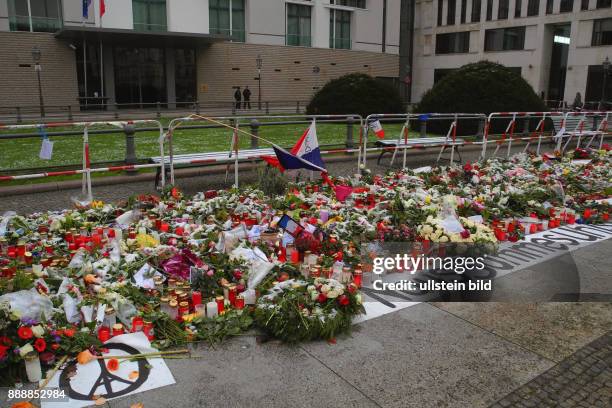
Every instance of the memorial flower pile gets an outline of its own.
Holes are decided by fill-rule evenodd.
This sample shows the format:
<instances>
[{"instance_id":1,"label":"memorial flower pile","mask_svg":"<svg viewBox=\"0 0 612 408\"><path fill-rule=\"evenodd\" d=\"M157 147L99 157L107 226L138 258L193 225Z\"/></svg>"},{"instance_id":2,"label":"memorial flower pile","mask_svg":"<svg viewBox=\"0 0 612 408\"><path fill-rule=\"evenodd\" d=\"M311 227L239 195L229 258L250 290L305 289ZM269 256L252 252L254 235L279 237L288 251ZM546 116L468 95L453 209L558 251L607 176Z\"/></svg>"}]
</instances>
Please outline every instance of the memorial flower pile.
<instances>
[{"instance_id":1,"label":"memorial flower pile","mask_svg":"<svg viewBox=\"0 0 612 408\"><path fill-rule=\"evenodd\" d=\"M23 215L8 213L0 216L0 371L3 385L26 377L33 380L62 357L74 357L86 348L95 354L106 340L123 333L141 330L159 349L197 341L216 342L255 328L288 342L321 339L330 340L349 330L353 318L364 311L360 289L363 277L362 246L378 241L412 242L414 250L423 252L449 244L482 244L490 252L502 241L516 241L528 234L569 223L597 223L609 221L612 173L610 151L587 151L561 158L545 158L521 154L509 159L494 159L462 165L389 172L384 175L363 174L333 180L335 188L321 181L290 184L285 194L271 197L254 188L202 192L188 199L173 187L160 196L140 195L118 204L95 202L89 207Z\"/></svg>"}]
</instances>

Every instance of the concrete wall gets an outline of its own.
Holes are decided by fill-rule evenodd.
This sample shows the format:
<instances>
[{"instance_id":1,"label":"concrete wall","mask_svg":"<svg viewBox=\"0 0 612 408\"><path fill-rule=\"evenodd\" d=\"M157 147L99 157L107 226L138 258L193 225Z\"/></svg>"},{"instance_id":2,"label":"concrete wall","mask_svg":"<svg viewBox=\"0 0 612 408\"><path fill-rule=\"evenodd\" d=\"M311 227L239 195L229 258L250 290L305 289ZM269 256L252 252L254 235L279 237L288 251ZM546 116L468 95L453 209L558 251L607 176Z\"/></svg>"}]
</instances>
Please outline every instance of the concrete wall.
<instances>
[{"instance_id":1,"label":"concrete wall","mask_svg":"<svg viewBox=\"0 0 612 408\"><path fill-rule=\"evenodd\" d=\"M55 39L52 34L46 33L10 32L0 32L0 54L2 58L0 65L0 91L2 95L0 106L38 106L39 102L37 79L32 60L31 51L34 46L40 47L42 54L41 60L42 70L41 74L43 94L45 105L76 105L78 96L75 53L65 44Z\"/></svg>"},{"instance_id":2,"label":"concrete wall","mask_svg":"<svg viewBox=\"0 0 612 408\"><path fill-rule=\"evenodd\" d=\"M373 76L398 77L399 59L397 55L348 50L337 50L284 46L274 46L233 43L217 43L208 48L200 50L198 60L198 75L199 99L201 103L227 101L233 100L233 86L248 86L252 91L251 101L257 101L257 71L255 63L257 55L261 54L263 60L262 79L262 101L308 101L313 93L331 79L352 72L364 72ZM321 68L318 74L312 73L315 66Z\"/></svg>"},{"instance_id":3,"label":"concrete wall","mask_svg":"<svg viewBox=\"0 0 612 408\"><path fill-rule=\"evenodd\" d=\"M8 0L0 0L0 31L8 31L9 29L8 8Z\"/></svg>"},{"instance_id":4,"label":"concrete wall","mask_svg":"<svg viewBox=\"0 0 612 408\"><path fill-rule=\"evenodd\" d=\"M168 31L198 33L209 34L209 4L208 0L167 0L167 9Z\"/></svg>"},{"instance_id":5,"label":"concrete wall","mask_svg":"<svg viewBox=\"0 0 612 408\"><path fill-rule=\"evenodd\" d=\"M273 0L259 1L255 3L252 1L246 0L246 28L247 34L246 41L250 43L260 44L281 45L285 44L286 21L285 14L285 0Z\"/></svg>"},{"instance_id":6,"label":"concrete wall","mask_svg":"<svg viewBox=\"0 0 612 408\"><path fill-rule=\"evenodd\" d=\"M446 19L449 3L445 0L443 11L443 26L437 26L437 0L417 0L416 8L413 88L412 95L413 101L419 101L423 93L433 86L434 69L457 68L465 64L487 59L512 67L520 67L522 76L526 79L538 94L543 91L547 92L553 36L553 25L571 23L571 41L569 50L565 92L565 101L572 101L576 92L585 93L588 65L600 65L607 55L612 58L612 46L591 47L592 27L593 19L612 18L612 9L603 9L595 10L596 0L591 0L589 11L580 11L580 1L574 1L574 9L572 13L559 13L561 0L555 0L552 14L547 15L545 11L546 0L540 0L540 11L538 16L527 17L527 0L522 0L521 17L515 19L514 12L515 0L510 1L508 20L497 20L498 0L494 0L493 21L486 21L486 0L481 1L481 22L470 23L471 9L471 0L467 1L466 24L460 24L460 10L461 0L457 0L456 25L446 25ZM525 49L518 51L484 52L485 29L510 27L526 26ZM470 31L470 47L468 53L457 54L435 55L435 43L436 33Z\"/></svg>"},{"instance_id":7,"label":"concrete wall","mask_svg":"<svg viewBox=\"0 0 612 408\"><path fill-rule=\"evenodd\" d=\"M101 26L104 28L129 29L133 29L133 19L132 0L105 0L106 11L101 20ZM98 0L94 0L98 5Z\"/></svg>"}]
</instances>

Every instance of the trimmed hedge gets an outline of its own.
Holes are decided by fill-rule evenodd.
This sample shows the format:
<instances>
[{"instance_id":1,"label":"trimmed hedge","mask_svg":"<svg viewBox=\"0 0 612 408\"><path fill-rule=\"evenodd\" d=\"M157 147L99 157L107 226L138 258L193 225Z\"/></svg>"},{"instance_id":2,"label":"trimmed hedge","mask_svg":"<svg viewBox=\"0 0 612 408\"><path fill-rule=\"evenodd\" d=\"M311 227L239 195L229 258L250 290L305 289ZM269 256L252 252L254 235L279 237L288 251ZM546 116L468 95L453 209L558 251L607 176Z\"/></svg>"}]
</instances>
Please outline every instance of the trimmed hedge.
<instances>
[{"instance_id":1,"label":"trimmed hedge","mask_svg":"<svg viewBox=\"0 0 612 408\"><path fill-rule=\"evenodd\" d=\"M362 73L351 73L330 81L313 96L306 110L308 114L359 114L364 117L373 113L404 113L405 109L398 90L387 83Z\"/></svg>"},{"instance_id":2,"label":"trimmed hedge","mask_svg":"<svg viewBox=\"0 0 612 408\"><path fill-rule=\"evenodd\" d=\"M545 105L532 88L521 76L502 65L487 61L482 61L466 65L446 76L425 93L415 108L414 112L459 113L481 113L527 111L539 112L548 110ZM477 121L459 120L458 125L458 134L465 135L476 134L478 126ZM429 133L445 133L450 125L450 121L429 121L427 127ZM504 120L497 120L492 123L491 132L500 133L504 131L509 121ZM538 121L532 120L530 127L535 127ZM415 122L415 128L420 125Z\"/></svg>"}]
</instances>

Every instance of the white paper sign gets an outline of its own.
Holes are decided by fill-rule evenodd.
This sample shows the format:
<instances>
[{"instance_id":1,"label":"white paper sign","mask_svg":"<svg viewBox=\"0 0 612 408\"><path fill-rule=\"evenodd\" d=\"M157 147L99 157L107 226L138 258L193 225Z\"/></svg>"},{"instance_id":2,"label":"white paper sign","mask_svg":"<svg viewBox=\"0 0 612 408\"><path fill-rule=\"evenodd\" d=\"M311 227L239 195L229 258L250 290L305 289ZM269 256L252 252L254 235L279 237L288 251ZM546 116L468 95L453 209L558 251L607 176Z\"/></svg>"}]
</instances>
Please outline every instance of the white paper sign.
<instances>
[{"instance_id":1,"label":"white paper sign","mask_svg":"<svg viewBox=\"0 0 612 408\"><path fill-rule=\"evenodd\" d=\"M107 360L96 360L84 365L76 364L76 374L68 380L61 370L51 379L46 388L69 387L69 401L61 402L42 401L42 408L80 408L93 405L94 401L89 395L96 395L109 400L169 385L176 384L172 374L162 358L149 358L148 359L132 361L120 360L119 368L111 373L106 367ZM114 337L105 343L109 348L105 355L120 356L128 356L132 354L157 352L157 350L153 348L144 333L137 332ZM138 372L138 377L130 379L131 372Z\"/></svg>"},{"instance_id":2,"label":"white paper sign","mask_svg":"<svg viewBox=\"0 0 612 408\"><path fill-rule=\"evenodd\" d=\"M39 158L43 160L51 160L53 151L53 146L54 142L52 142L47 138L43 138L39 155Z\"/></svg>"},{"instance_id":3,"label":"white paper sign","mask_svg":"<svg viewBox=\"0 0 612 408\"><path fill-rule=\"evenodd\" d=\"M443 220L442 220L441 224L446 232L449 233L460 233L464 231L464 227L462 225L456 218L452 217L448 217Z\"/></svg>"}]
</instances>

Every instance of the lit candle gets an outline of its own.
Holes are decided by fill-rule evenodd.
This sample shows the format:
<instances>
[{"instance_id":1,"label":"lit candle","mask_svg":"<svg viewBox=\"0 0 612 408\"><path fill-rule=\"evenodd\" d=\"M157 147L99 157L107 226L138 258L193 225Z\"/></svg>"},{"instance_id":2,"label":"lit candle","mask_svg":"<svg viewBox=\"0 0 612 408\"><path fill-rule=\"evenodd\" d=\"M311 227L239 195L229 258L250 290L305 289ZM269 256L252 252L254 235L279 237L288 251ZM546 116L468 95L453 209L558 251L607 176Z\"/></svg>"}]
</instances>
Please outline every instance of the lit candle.
<instances>
[{"instance_id":1,"label":"lit candle","mask_svg":"<svg viewBox=\"0 0 612 408\"><path fill-rule=\"evenodd\" d=\"M222 296L218 296L214 299L216 300L217 309L217 313L219 314L223 314L224 312L224 306L225 298Z\"/></svg>"},{"instance_id":2,"label":"lit candle","mask_svg":"<svg viewBox=\"0 0 612 408\"><path fill-rule=\"evenodd\" d=\"M136 316L132 318L132 332L137 332L142 331L144 323L144 321L142 317Z\"/></svg>"},{"instance_id":3,"label":"lit candle","mask_svg":"<svg viewBox=\"0 0 612 408\"><path fill-rule=\"evenodd\" d=\"M124 329L122 324L120 323L116 323L112 328L112 335L115 336L121 335L124 334Z\"/></svg>"},{"instance_id":4,"label":"lit candle","mask_svg":"<svg viewBox=\"0 0 612 408\"><path fill-rule=\"evenodd\" d=\"M209 318L213 318L217 316L218 316L218 307L216 302L212 301L206 304L206 317Z\"/></svg>"},{"instance_id":5,"label":"lit candle","mask_svg":"<svg viewBox=\"0 0 612 408\"><path fill-rule=\"evenodd\" d=\"M192 294L192 302L194 306L199 305L202 303L202 295L200 291L193 291Z\"/></svg>"},{"instance_id":6,"label":"lit candle","mask_svg":"<svg viewBox=\"0 0 612 408\"><path fill-rule=\"evenodd\" d=\"M236 285L230 285L228 289L229 293L229 301L232 306L235 306L237 294L237 290Z\"/></svg>"},{"instance_id":7,"label":"lit candle","mask_svg":"<svg viewBox=\"0 0 612 408\"><path fill-rule=\"evenodd\" d=\"M359 288L362 286L362 278L363 274L361 270L360 269L356 269L353 273L353 281L355 285Z\"/></svg>"},{"instance_id":8,"label":"lit candle","mask_svg":"<svg viewBox=\"0 0 612 408\"><path fill-rule=\"evenodd\" d=\"M110 328L106 326L101 326L99 330L98 331L98 339L103 343L110 339L111 337L111 335Z\"/></svg>"},{"instance_id":9,"label":"lit candle","mask_svg":"<svg viewBox=\"0 0 612 408\"><path fill-rule=\"evenodd\" d=\"M235 307L240 310L245 308L245 300L244 296L240 295L237 295L235 303Z\"/></svg>"}]
</instances>

